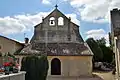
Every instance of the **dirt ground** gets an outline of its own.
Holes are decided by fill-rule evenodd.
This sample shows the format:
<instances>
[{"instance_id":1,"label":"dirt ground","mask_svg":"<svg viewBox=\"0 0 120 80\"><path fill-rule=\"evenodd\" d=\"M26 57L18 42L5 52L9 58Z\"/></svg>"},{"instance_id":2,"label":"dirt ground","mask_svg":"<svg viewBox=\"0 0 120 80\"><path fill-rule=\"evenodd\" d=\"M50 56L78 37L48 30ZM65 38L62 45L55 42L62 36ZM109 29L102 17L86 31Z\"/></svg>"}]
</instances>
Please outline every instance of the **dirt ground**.
<instances>
[{"instance_id":1,"label":"dirt ground","mask_svg":"<svg viewBox=\"0 0 120 80\"><path fill-rule=\"evenodd\" d=\"M95 74L101 77L102 78L104 79L102 80L116 80L115 77L116 76L111 73L113 72L93 72L93 74Z\"/></svg>"}]
</instances>

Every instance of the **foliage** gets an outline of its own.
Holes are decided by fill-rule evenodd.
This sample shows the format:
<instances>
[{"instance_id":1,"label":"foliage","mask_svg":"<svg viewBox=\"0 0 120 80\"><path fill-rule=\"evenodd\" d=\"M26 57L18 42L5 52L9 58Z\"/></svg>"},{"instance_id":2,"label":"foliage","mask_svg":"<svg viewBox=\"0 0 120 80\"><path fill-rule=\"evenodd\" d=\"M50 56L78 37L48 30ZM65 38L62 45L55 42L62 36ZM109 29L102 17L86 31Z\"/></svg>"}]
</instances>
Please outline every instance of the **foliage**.
<instances>
[{"instance_id":1,"label":"foliage","mask_svg":"<svg viewBox=\"0 0 120 80\"><path fill-rule=\"evenodd\" d=\"M0 57L2 57L2 53L0 51Z\"/></svg>"},{"instance_id":2,"label":"foliage","mask_svg":"<svg viewBox=\"0 0 120 80\"><path fill-rule=\"evenodd\" d=\"M11 54L9 52L7 53L3 56L4 60L3 63L4 61L3 66L5 68L4 72L6 73L4 74L9 74L9 72L14 72L12 73L16 72L14 73L18 72L18 66L20 66L16 63L16 59L15 56ZM15 72L15 70L16 70L16 71Z\"/></svg>"},{"instance_id":3,"label":"foliage","mask_svg":"<svg viewBox=\"0 0 120 80\"><path fill-rule=\"evenodd\" d=\"M108 47L107 47L104 45L99 45L103 53L103 62L106 62L111 63L113 60L114 54L112 50Z\"/></svg>"},{"instance_id":4,"label":"foliage","mask_svg":"<svg viewBox=\"0 0 120 80\"><path fill-rule=\"evenodd\" d=\"M8 52L9 53L5 53L4 57L3 55L4 59L4 62L15 62L16 61L16 57Z\"/></svg>"},{"instance_id":5,"label":"foliage","mask_svg":"<svg viewBox=\"0 0 120 80\"><path fill-rule=\"evenodd\" d=\"M39 57L35 56L27 56L29 57L24 57L22 60L21 72L22 71L26 71L25 80L46 80L46 78L48 70L48 63L47 56L43 56Z\"/></svg>"},{"instance_id":6,"label":"foliage","mask_svg":"<svg viewBox=\"0 0 120 80\"><path fill-rule=\"evenodd\" d=\"M98 62L98 61L102 61L103 57L103 54L101 49L98 44L93 38L90 38L86 40L87 43L92 51L94 55L93 57L93 61Z\"/></svg>"},{"instance_id":7,"label":"foliage","mask_svg":"<svg viewBox=\"0 0 120 80\"><path fill-rule=\"evenodd\" d=\"M101 38L101 39L95 41L99 44L97 45L106 45L106 39L105 38Z\"/></svg>"},{"instance_id":8,"label":"foliage","mask_svg":"<svg viewBox=\"0 0 120 80\"><path fill-rule=\"evenodd\" d=\"M114 54L110 47L108 47L106 46L106 42L105 38L102 38L98 40L94 40L93 38L88 38L90 39L86 39L88 40L86 41L94 54L93 58L95 62L97 61L98 62L102 62L100 61L104 62L108 62L111 63L112 62L114 58Z\"/></svg>"},{"instance_id":9,"label":"foliage","mask_svg":"<svg viewBox=\"0 0 120 80\"><path fill-rule=\"evenodd\" d=\"M105 38L100 38L102 39L97 40L97 42L99 45L103 53L103 62L106 62L111 63L113 61L114 55L114 54L111 48L106 46L106 42Z\"/></svg>"}]
</instances>

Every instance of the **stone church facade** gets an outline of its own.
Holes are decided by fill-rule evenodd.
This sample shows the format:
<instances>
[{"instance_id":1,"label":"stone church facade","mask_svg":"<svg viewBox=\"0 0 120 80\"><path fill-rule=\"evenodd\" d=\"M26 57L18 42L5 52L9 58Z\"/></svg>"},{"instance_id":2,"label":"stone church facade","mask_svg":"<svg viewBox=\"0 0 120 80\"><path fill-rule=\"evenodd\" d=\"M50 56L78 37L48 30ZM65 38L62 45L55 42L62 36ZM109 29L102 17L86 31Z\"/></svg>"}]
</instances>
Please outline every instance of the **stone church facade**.
<instances>
[{"instance_id":1,"label":"stone church facade","mask_svg":"<svg viewBox=\"0 0 120 80\"><path fill-rule=\"evenodd\" d=\"M56 9L53 10L49 15L42 19L42 22L34 27L34 34L29 44L25 44L27 45L21 50L21 52L16 54L16 57L18 57L21 63L22 57L30 55L39 55L37 56L43 55L47 55L48 57L49 64L48 77L47 79L50 80L68 80L72 79L70 77L74 78L71 80L76 80L76 78L80 78L80 76L92 76L92 59L93 55L90 49L86 43L83 40L80 34L79 33L79 26L72 22L70 18L68 18L56 8Z\"/></svg>"}]
</instances>

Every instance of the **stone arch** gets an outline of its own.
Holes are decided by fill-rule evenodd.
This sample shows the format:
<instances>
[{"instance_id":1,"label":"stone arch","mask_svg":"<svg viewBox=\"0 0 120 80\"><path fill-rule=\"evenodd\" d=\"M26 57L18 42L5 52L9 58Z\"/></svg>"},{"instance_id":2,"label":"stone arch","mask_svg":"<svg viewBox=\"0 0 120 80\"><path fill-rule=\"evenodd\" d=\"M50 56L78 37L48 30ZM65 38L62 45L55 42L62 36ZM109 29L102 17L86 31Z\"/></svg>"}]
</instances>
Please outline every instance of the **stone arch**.
<instances>
[{"instance_id":1,"label":"stone arch","mask_svg":"<svg viewBox=\"0 0 120 80\"><path fill-rule=\"evenodd\" d=\"M61 75L61 63L59 59L58 58L54 58L53 60L52 58L51 65L51 75Z\"/></svg>"},{"instance_id":2,"label":"stone arch","mask_svg":"<svg viewBox=\"0 0 120 80\"><path fill-rule=\"evenodd\" d=\"M55 18L54 17L50 17L49 22L49 23L50 26L54 26L55 24Z\"/></svg>"},{"instance_id":3,"label":"stone arch","mask_svg":"<svg viewBox=\"0 0 120 80\"><path fill-rule=\"evenodd\" d=\"M63 17L59 17L58 20L58 25L64 25L64 21Z\"/></svg>"}]
</instances>

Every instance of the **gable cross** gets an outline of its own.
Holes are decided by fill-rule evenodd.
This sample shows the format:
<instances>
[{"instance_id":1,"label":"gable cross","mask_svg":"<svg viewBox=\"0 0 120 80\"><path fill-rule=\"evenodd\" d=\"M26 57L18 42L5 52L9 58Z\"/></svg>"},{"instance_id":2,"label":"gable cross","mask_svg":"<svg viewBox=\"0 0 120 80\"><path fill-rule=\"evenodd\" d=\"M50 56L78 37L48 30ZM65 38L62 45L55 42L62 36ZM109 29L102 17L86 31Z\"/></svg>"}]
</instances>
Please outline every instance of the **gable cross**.
<instances>
[{"instance_id":1,"label":"gable cross","mask_svg":"<svg viewBox=\"0 0 120 80\"><path fill-rule=\"evenodd\" d=\"M56 4L55 6L57 10L58 5Z\"/></svg>"}]
</instances>

